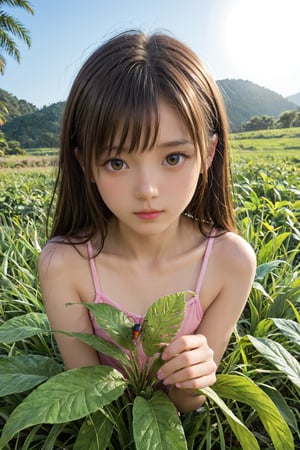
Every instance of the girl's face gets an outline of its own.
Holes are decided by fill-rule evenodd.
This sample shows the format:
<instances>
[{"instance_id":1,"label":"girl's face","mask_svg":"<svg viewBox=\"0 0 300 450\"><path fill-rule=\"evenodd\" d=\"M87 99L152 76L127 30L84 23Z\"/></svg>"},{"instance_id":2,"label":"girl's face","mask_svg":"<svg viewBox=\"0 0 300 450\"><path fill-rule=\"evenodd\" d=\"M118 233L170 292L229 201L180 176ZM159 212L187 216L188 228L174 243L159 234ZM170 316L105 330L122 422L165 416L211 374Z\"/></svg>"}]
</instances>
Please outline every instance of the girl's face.
<instances>
[{"instance_id":1,"label":"girl's face","mask_svg":"<svg viewBox=\"0 0 300 450\"><path fill-rule=\"evenodd\" d=\"M159 131L157 140L154 147L148 150L128 153L125 146L121 153L100 160L94 168L93 177L102 199L118 221L120 226L124 226L141 235L154 235L165 231L172 225L178 223L180 216L190 202L192 198L196 188L201 169L200 156L194 146L178 113L167 101L161 99L159 106ZM118 149L118 136L114 143Z\"/></svg>"}]
</instances>

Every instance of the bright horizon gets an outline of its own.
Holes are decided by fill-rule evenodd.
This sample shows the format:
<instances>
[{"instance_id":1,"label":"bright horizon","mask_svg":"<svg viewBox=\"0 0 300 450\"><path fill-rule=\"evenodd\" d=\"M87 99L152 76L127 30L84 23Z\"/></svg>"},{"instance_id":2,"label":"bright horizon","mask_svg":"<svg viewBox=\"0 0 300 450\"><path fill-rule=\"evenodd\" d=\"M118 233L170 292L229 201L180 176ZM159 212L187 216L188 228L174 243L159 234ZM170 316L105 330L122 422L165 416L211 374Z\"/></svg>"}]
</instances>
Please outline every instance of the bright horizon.
<instances>
[{"instance_id":1,"label":"bright horizon","mask_svg":"<svg viewBox=\"0 0 300 450\"><path fill-rule=\"evenodd\" d=\"M83 5L82 0L50 0L52 1L30 0L36 14L32 16L17 8L4 9L18 19L30 32L32 43L30 50L18 40L17 44L21 52L21 63L17 64L14 60L6 55L7 64L4 76L0 76L0 87L20 99L24 99L40 108L66 99L73 80L78 70L87 57L105 40L115 34L126 29L141 29L146 32L166 31L183 41L192 48L207 65L217 80L228 78L249 80L261 86L272 90L285 97L300 92L300 64L299 53L300 43L299 32L300 0L188 0L184 3L180 0L154 0L147 2L132 0L111 0L107 2L100 0L90 0Z\"/></svg>"}]
</instances>

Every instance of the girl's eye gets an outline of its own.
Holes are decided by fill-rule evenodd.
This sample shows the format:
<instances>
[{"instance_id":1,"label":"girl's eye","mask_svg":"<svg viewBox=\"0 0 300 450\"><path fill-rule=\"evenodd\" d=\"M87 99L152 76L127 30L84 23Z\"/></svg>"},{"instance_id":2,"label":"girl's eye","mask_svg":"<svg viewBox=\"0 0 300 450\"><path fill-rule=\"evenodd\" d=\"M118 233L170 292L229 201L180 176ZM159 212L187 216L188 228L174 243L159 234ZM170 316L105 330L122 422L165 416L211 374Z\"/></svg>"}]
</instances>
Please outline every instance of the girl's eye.
<instances>
[{"instance_id":1,"label":"girl's eye","mask_svg":"<svg viewBox=\"0 0 300 450\"><path fill-rule=\"evenodd\" d=\"M165 159L166 163L170 166L175 166L183 162L185 155L181 153L171 153L173 154L169 154Z\"/></svg>"},{"instance_id":2,"label":"girl's eye","mask_svg":"<svg viewBox=\"0 0 300 450\"><path fill-rule=\"evenodd\" d=\"M123 160L119 159L110 159L106 164L109 170L114 171L120 171L126 168L126 164Z\"/></svg>"}]
</instances>

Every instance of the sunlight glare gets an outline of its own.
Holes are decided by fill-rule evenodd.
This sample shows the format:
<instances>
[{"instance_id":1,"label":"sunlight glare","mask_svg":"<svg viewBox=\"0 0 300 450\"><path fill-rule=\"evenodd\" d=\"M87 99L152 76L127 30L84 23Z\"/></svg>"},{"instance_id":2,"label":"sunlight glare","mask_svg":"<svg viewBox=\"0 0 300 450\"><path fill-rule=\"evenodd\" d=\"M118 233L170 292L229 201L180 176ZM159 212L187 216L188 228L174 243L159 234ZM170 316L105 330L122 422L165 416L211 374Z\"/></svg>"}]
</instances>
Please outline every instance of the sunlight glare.
<instances>
[{"instance_id":1,"label":"sunlight glare","mask_svg":"<svg viewBox=\"0 0 300 450\"><path fill-rule=\"evenodd\" d=\"M291 60L295 60L295 64L299 57L299 34L300 0L251 0L237 0L227 12L227 17L224 24L225 30L225 47L232 64L240 74L241 78L263 83L272 80L281 82L285 77L289 79L284 65L290 66Z\"/></svg>"}]
</instances>

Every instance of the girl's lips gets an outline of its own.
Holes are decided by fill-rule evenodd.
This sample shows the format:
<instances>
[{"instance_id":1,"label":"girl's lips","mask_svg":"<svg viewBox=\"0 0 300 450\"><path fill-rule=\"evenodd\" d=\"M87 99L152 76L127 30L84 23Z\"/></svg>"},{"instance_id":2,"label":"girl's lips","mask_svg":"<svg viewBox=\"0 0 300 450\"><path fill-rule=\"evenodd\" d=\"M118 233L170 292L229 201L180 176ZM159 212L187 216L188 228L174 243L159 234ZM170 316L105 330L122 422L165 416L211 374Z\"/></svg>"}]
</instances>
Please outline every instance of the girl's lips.
<instances>
[{"instance_id":1,"label":"girl's lips","mask_svg":"<svg viewBox=\"0 0 300 450\"><path fill-rule=\"evenodd\" d=\"M135 212L134 214L141 219L148 220L153 220L157 218L161 215L162 211L154 210L150 211L145 211Z\"/></svg>"}]
</instances>

